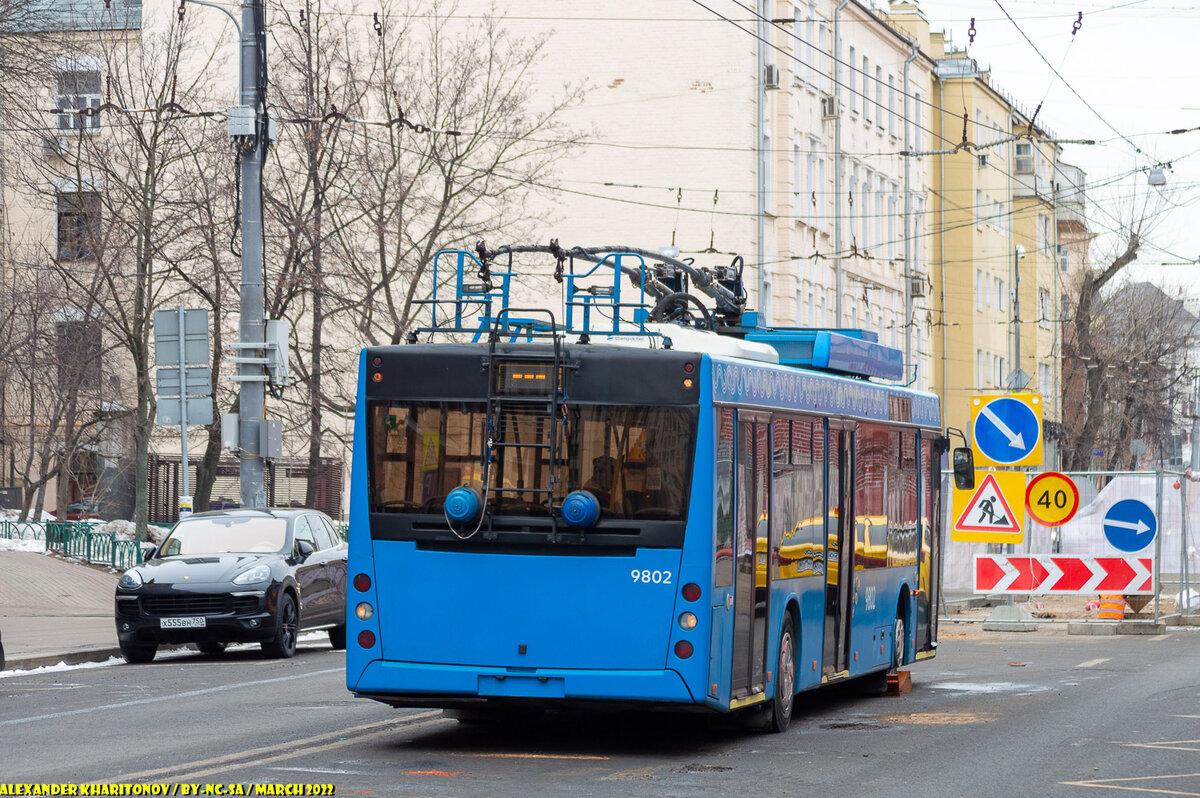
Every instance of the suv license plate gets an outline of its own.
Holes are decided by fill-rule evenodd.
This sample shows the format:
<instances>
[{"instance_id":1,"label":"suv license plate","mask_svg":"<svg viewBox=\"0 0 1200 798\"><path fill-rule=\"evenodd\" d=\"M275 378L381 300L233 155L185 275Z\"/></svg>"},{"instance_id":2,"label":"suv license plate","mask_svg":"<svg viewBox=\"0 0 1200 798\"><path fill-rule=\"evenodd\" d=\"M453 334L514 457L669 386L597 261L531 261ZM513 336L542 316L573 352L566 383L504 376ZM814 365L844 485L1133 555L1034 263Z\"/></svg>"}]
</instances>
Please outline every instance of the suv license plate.
<instances>
[{"instance_id":1,"label":"suv license plate","mask_svg":"<svg viewBox=\"0 0 1200 798\"><path fill-rule=\"evenodd\" d=\"M160 628L206 628L206 617L172 617L170 618L160 618Z\"/></svg>"}]
</instances>

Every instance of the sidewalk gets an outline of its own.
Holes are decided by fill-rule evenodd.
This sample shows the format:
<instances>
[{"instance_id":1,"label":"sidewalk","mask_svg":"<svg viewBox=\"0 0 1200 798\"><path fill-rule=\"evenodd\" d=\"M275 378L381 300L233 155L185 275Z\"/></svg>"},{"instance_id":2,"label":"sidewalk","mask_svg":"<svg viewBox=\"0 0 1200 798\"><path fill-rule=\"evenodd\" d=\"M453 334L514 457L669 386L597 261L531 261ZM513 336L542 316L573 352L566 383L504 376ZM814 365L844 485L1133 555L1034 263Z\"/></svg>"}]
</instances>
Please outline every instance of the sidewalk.
<instances>
[{"instance_id":1,"label":"sidewalk","mask_svg":"<svg viewBox=\"0 0 1200 798\"><path fill-rule=\"evenodd\" d=\"M5 652L5 669L26 669L63 662L74 663L105 660L119 654L113 611L113 598L118 575L38 553L0 550L0 634Z\"/></svg>"}]
</instances>

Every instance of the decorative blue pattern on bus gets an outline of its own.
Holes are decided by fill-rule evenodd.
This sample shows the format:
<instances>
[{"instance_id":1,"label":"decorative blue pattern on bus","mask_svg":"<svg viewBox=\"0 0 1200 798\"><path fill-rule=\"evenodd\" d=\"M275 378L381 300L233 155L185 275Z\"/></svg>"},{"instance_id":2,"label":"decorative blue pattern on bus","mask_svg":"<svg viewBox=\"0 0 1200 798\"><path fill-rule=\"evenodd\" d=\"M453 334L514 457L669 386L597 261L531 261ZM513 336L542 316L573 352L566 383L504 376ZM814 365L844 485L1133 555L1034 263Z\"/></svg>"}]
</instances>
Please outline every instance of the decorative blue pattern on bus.
<instances>
[{"instance_id":1,"label":"decorative blue pattern on bus","mask_svg":"<svg viewBox=\"0 0 1200 798\"><path fill-rule=\"evenodd\" d=\"M790 369L713 358L713 401L720 403L745 403L782 409L793 409L889 420L889 397L902 397L912 402L912 424L930 427L941 426L937 395L900 388L889 387L851 379Z\"/></svg>"}]
</instances>

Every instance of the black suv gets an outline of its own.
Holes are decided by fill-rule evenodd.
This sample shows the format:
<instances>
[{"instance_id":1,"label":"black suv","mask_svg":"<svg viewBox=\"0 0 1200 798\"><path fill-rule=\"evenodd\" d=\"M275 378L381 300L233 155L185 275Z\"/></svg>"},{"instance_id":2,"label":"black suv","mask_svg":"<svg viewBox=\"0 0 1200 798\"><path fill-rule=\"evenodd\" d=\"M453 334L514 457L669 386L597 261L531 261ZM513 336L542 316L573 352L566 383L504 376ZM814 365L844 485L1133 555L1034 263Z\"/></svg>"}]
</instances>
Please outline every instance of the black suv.
<instances>
[{"instance_id":1,"label":"black suv","mask_svg":"<svg viewBox=\"0 0 1200 798\"><path fill-rule=\"evenodd\" d=\"M196 643L203 653L220 654L229 642L259 642L266 657L292 657L300 630L326 629L335 649L345 648L345 605L348 549L329 517L315 510L290 509L226 510L196 514L179 521L145 562L125 572L119 580L115 597L115 619L122 656L130 663L151 662L160 643Z\"/></svg>"}]
</instances>

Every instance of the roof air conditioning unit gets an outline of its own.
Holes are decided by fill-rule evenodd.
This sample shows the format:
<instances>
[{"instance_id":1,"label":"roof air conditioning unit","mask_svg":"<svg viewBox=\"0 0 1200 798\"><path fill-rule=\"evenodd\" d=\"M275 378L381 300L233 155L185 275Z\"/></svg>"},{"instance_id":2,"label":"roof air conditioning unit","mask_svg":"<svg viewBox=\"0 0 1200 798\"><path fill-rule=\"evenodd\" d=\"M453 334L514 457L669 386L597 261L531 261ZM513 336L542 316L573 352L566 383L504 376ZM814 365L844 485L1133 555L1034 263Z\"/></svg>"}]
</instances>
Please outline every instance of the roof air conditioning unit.
<instances>
[{"instance_id":1,"label":"roof air conditioning unit","mask_svg":"<svg viewBox=\"0 0 1200 798\"><path fill-rule=\"evenodd\" d=\"M837 116L837 99L831 96L822 96L820 100L821 104L822 119L835 119Z\"/></svg>"},{"instance_id":2,"label":"roof air conditioning unit","mask_svg":"<svg viewBox=\"0 0 1200 798\"><path fill-rule=\"evenodd\" d=\"M773 64L766 64L764 72L764 83L766 89L778 89L780 85L780 71L779 67Z\"/></svg>"},{"instance_id":3,"label":"roof air conditioning unit","mask_svg":"<svg viewBox=\"0 0 1200 798\"><path fill-rule=\"evenodd\" d=\"M989 155L985 153L986 154L978 154L978 163L979 167L987 167L989 160Z\"/></svg>"}]
</instances>

